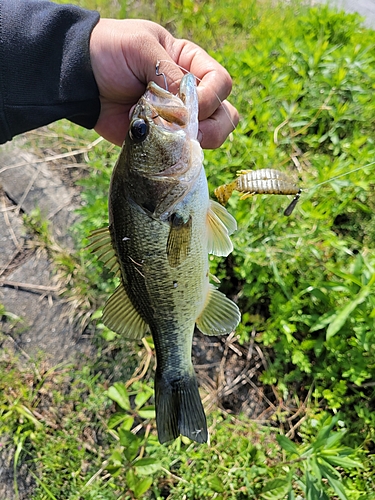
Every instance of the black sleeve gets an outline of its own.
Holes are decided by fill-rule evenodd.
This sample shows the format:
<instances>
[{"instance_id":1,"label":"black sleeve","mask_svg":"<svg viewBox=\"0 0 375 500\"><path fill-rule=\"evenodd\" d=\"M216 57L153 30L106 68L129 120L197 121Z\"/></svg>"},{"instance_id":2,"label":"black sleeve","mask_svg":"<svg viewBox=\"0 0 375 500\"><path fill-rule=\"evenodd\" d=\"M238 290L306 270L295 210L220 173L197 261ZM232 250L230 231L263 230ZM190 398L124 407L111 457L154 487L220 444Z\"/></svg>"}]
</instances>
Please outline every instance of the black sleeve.
<instances>
[{"instance_id":1,"label":"black sleeve","mask_svg":"<svg viewBox=\"0 0 375 500\"><path fill-rule=\"evenodd\" d=\"M86 128L94 128L100 111L99 91L91 68L89 50L89 41L92 30L99 20L99 13L70 5L58 5L45 0L0 0L0 144L10 140L15 135L45 125L61 118L66 118Z\"/></svg>"}]
</instances>

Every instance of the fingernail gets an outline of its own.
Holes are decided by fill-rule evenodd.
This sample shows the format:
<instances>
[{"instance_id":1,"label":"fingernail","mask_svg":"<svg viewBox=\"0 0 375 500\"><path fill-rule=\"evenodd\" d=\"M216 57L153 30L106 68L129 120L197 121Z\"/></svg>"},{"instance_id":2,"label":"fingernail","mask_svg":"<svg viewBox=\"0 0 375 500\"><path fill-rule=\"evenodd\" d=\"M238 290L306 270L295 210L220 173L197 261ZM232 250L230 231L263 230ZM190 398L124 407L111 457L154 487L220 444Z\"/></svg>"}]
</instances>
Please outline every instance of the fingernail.
<instances>
[{"instance_id":1,"label":"fingernail","mask_svg":"<svg viewBox=\"0 0 375 500\"><path fill-rule=\"evenodd\" d=\"M203 135L200 129L198 131L197 139L199 143L201 143L203 139Z\"/></svg>"}]
</instances>

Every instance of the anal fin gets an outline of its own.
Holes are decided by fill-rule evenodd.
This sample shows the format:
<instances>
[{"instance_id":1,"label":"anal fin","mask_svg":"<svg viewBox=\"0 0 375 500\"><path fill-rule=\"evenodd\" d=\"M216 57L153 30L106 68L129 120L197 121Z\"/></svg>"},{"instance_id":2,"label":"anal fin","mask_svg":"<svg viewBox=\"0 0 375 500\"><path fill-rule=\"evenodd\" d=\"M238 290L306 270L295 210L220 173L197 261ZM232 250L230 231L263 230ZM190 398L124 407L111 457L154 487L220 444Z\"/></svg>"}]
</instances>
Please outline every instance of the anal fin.
<instances>
[{"instance_id":1,"label":"anal fin","mask_svg":"<svg viewBox=\"0 0 375 500\"><path fill-rule=\"evenodd\" d=\"M115 332L120 334L129 339L142 339L148 330L148 325L142 318L131 302L126 292L122 283L116 288L116 289L105 305L102 318L103 322L107 327Z\"/></svg>"},{"instance_id":2,"label":"anal fin","mask_svg":"<svg viewBox=\"0 0 375 500\"><path fill-rule=\"evenodd\" d=\"M214 286L210 284L209 289L209 293L204 310L196 321L196 325L203 334L210 335L221 335L231 333L238 325L241 319L241 315L237 305L214 287Z\"/></svg>"}]
</instances>

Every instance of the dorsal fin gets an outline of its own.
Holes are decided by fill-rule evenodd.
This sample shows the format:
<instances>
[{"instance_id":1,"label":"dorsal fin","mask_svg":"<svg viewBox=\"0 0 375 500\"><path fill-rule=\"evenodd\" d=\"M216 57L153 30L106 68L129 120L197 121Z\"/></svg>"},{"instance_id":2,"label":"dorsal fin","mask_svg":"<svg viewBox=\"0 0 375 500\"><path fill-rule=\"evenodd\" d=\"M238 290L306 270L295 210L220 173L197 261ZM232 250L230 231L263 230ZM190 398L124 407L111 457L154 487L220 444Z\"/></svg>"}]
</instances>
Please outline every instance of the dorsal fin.
<instances>
[{"instance_id":1,"label":"dorsal fin","mask_svg":"<svg viewBox=\"0 0 375 500\"><path fill-rule=\"evenodd\" d=\"M118 276L120 276L120 268L116 254L114 249L112 243L110 232L108 226L100 229L92 231L88 238L90 242L87 248L91 250L91 252L95 254L99 260L103 262L108 269L113 272Z\"/></svg>"},{"instance_id":2,"label":"dorsal fin","mask_svg":"<svg viewBox=\"0 0 375 500\"><path fill-rule=\"evenodd\" d=\"M208 252L218 256L227 256L233 251L233 245L229 237L237 228L237 223L233 216L220 204L210 199L210 207L207 214L208 230Z\"/></svg>"}]
</instances>

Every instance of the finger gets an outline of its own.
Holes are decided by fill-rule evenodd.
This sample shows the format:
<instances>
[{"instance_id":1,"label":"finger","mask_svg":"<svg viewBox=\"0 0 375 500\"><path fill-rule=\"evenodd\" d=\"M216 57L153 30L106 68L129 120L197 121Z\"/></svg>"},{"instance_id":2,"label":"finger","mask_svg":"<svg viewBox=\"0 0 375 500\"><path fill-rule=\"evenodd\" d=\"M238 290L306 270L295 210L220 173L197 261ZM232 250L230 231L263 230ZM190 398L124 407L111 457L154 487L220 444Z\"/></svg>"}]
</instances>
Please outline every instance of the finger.
<instances>
[{"instance_id":1,"label":"finger","mask_svg":"<svg viewBox=\"0 0 375 500\"><path fill-rule=\"evenodd\" d=\"M230 93L231 87L231 83L229 85L222 80L219 80L220 76L216 76L216 72L211 72L207 74L197 88L199 104L199 120L205 120L215 113Z\"/></svg>"},{"instance_id":2,"label":"finger","mask_svg":"<svg viewBox=\"0 0 375 500\"><path fill-rule=\"evenodd\" d=\"M214 149L220 147L227 137L234 129L237 125L239 120L239 116L235 107L231 105L228 101L224 101L220 107L207 119L199 123L199 138L202 148L207 149Z\"/></svg>"},{"instance_id":3,"label":"finger","mask_svg":"<svg viewBox=\"0 0 375 500\"><path fill-rule=\"evenodd\" d=\"M90 41L90 50L91 62L95 78L99 88L100 95L110 100L125 104L134 104L144 92L147 85L151 80L164 87L164 79L156 74L156 65L158 60L167 61L161 70L166 74L168 86L172 92L177 92L183 73L160 41L161 35L173 38L164 28L150 21L132 20L119 20L101 19L93 31Z\"/></svg>"},{"instance_id":4,"label":"finger","mask_svg":"<svg viewBox=\"0 0 375 500\"><path fill-rule=\"evenodd\" d=\"M213 114L220 105L222 101L226 99L230 93L232 88L232 80L227 70L202 49L193 43L185 40L175 40L175 44L179 49L179 54L177 63L196 76L199 81L198 87L199 105L199 119L204 120Z\"/></svg>"},{"instance_id":5,"label":"finger","mask_svg":"<svg viewBox=\"0 0 375 500\"><path fill-rule=\"evenodd\" d=\"M121 146L127 133L129 125L129 106L122 105L118 103L112 103L101 97L101 112L98 120L94 128L96 132L110 142L119 146Z\"/></svg>"},{"instance_id":6,"label":"finger","mask_svg":"<svg viewBox=\"0 0 375 500\"><path fill-rule=\"evenodd\" d=\"M165 82L162 75L165 75L168 90L172 93L177 93L179 88L180 82L183 76L183 72L181 70L161 46L156 46L148 53L147 58L143 56L142 63L142 67L140 68L140 75L146 86L148 82L153 81L161 87L165 88Z\"/></svg>"},{"instance_id":7,"label":"finger","mask_svg":"<svg viewBox=\"0 0 375 500\"><path fill-rule=\"evenodd\" d=\"M206 72L201 76L201 80L198 86L199 110L199 119L204 120L209 117L218 109L221 104L229 95L232 89L232 80L228 72L214 60L216 68L210 70L206 67Z\"/></svg>"}]
</instances>

